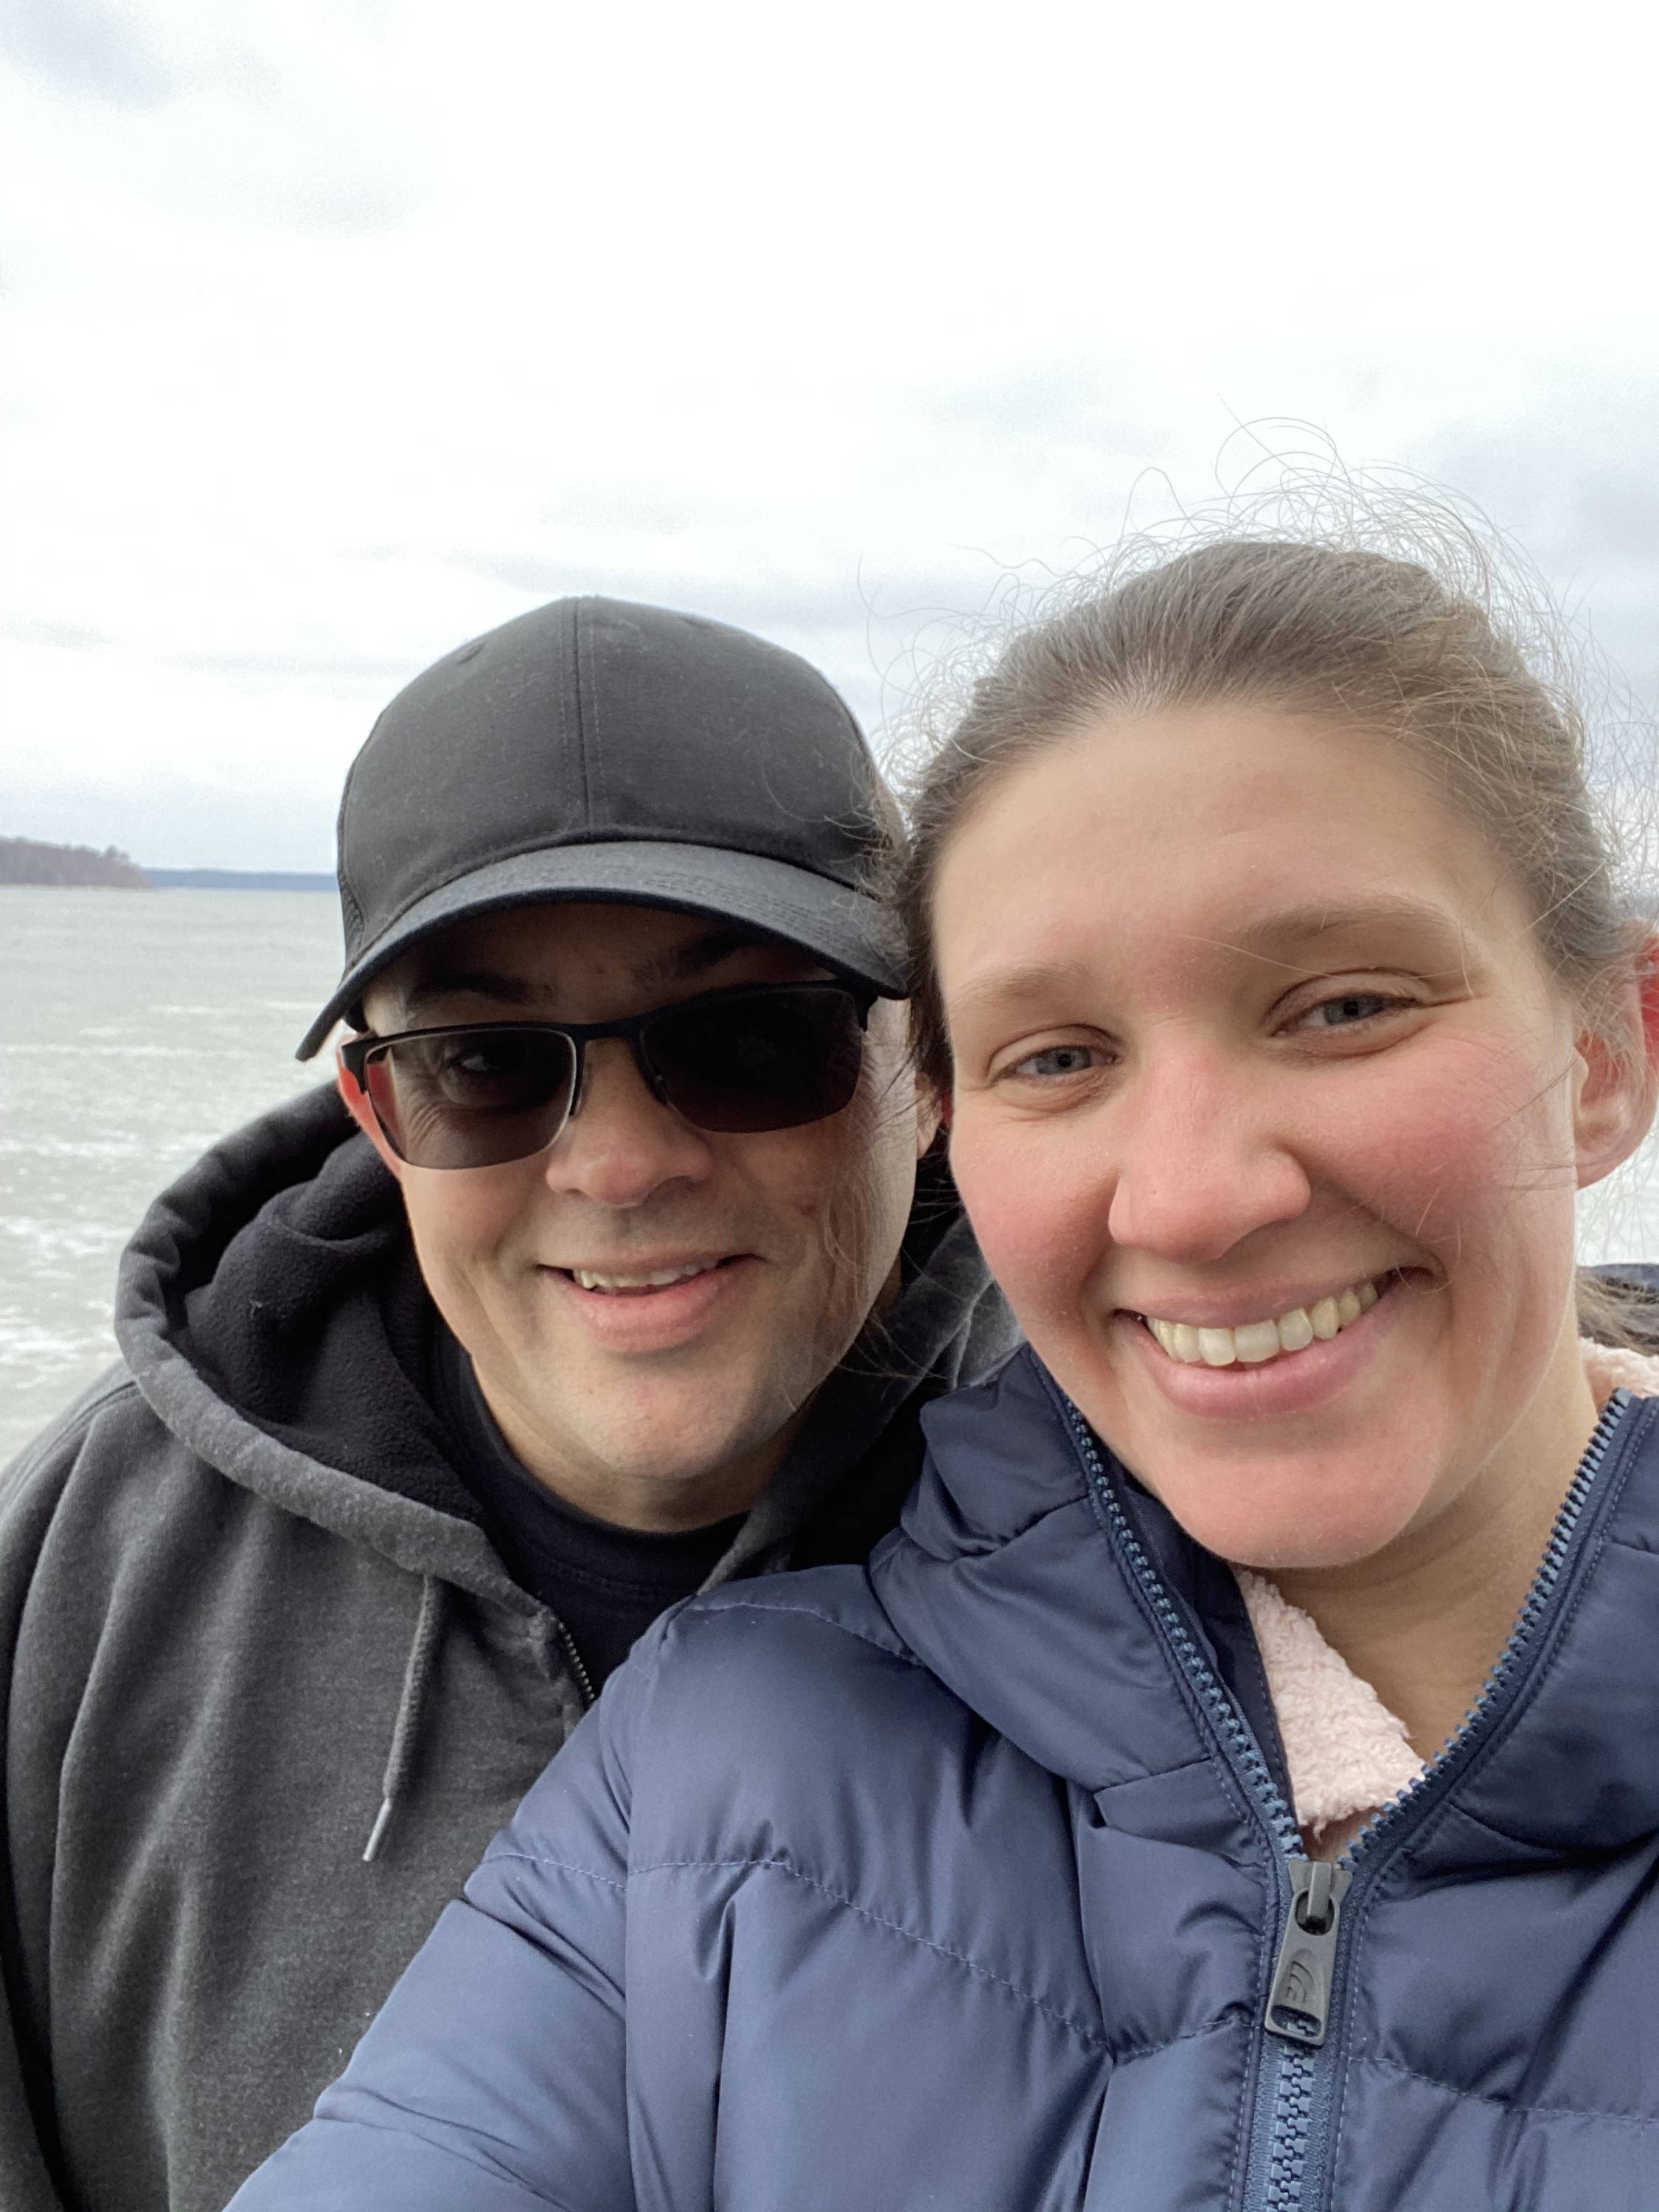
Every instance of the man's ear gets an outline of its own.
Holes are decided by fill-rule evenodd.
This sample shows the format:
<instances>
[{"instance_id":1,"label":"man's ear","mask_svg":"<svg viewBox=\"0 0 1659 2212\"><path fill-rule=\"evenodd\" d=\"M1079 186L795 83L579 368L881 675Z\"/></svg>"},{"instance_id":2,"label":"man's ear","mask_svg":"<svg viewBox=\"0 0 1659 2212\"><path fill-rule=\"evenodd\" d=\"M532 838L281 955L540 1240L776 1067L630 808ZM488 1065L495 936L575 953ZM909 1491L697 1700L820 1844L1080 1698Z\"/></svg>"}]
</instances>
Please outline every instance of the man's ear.
<instances>
[{"instance_id":1,"label":"man's ear","mask_svg":"<svg viewBox=\"0 0 1659 2212\"><path fill-rule=\"evenodd\" d=\"M338 1094L349 1114L367 1137L392 1176L401 1182L404 1163L392 1149L380 1128L370 1103L337 1053L336 1083Z\"/></svg>"},{"instance_id":2,"label":"man's ear","mask_svg":"<svg viewBox=\"0 0 1659 2212\"><path fill-rule=\"evenodd\" d=\"M1577 1188L1585 1188L1602 1179L1632 1154L1650 1131L1659 1095L1659 937L1644 939L1605 1022L1577 1036L1574 1104L1574 1127Z\"/></svg>"}]
</instances>

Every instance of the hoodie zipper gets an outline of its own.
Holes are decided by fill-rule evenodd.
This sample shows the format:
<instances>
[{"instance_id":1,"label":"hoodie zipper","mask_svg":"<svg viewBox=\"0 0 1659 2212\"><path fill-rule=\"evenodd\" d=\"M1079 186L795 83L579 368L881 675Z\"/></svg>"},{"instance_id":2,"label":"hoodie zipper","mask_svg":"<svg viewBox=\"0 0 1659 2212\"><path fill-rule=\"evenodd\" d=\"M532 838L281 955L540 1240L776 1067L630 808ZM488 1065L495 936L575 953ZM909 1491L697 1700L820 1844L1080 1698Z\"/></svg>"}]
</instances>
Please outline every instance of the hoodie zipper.
<instances>
[{"instance_id":1,"label":"hoodie zipper","mask_svg":"<svg viewBox=\"0 0 1659 2212\"><path fill-rule=\"evenodd\" d=\"M1056 1392L1097 1504L1140 1591L1152 1609L1187 1680L1209 1717L1225 1753L1249 1792L1278 1855L1285 1876L1275 1964L1261 2022L1261 2057L1273 2075L1270 2092L1258 2074L1253 2139L1265 2104L1270 2100L1260 2200L1261 2212L1302 2212L1310 2178L1310 2151L1322 2119L1319 2091L1334 2076L1340 2045L1326 2045L1339 1960L1343 1904L1361 1860L1370 1860L1399 1820L1446 1776L1512 1682L1572 1556L1582 1518L1631 1395L1619 1389L1610 1397L1581 1459L1514 1629L1469 1713L1437 1758L1411 1785L1375 1815L1337 1863L1310 1861L1303 1851L1299 1830L1245 1721L1195 1642L1138 1537L1109 1479L1099 1448L1078 1408Z\"/></svg>"},{"instance_id":2,"label":"hoodie zipper","mask_svg":"<svg viewBox=\"0 0 1659 2212\"><path fill-rule=\"evenodd\" d=\"M568 1630L556 1617L552 1617L558 1640L583 1700L584 1712L596 1703L597 1694L589 1673Z\"/></svg>"}]
</instances>

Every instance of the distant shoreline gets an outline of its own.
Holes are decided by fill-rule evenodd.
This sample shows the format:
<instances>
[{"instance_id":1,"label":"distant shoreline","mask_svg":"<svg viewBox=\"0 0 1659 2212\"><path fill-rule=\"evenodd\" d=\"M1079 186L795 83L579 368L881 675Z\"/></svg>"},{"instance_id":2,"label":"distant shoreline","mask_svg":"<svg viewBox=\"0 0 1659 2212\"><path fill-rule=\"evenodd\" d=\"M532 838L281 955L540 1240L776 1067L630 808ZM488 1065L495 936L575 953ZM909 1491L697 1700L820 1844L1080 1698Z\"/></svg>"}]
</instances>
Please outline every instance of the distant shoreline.
<instances>
[{"instance_id":1,"label":"distant shoreline","mask_svg":"<svg viewBox=\"0 0 1659 2212\"><path fill-rule=\"evenodd\" d=\"M111 846L100 851L87 847L58 845L18 837L0 836L0 884L29 884L52 887L101 887L142 890L152 888L148 877L125 853Z\"/></svg>"},{"instance_id":2,"label":"distant shoreline","mask_svg":"<svg viewBox=\"0 0 1659 2212\"><path fill-rule=\"evenodd\" d=\"M172 869L145 866L143 872L151 885L159 890L205 889L234 890L281 890L333 893L337 890L337 879L332 873L317 872L234 871L208 869Z\"/></svg>"},{"instance_id":3,"label":"distant shoreline","mask_svg":"<svg viewBox=\"0 0 1659 2212\"><path fill-rule=\"evenodd\" d=\"M335 892L337 882L331 872L262 870L258 871L142 866L118 848L64 845L17 837L0 836L0 885L59 888L110 888L137 890L200 889L222 890Z\"/></svg>"}]
</instances>

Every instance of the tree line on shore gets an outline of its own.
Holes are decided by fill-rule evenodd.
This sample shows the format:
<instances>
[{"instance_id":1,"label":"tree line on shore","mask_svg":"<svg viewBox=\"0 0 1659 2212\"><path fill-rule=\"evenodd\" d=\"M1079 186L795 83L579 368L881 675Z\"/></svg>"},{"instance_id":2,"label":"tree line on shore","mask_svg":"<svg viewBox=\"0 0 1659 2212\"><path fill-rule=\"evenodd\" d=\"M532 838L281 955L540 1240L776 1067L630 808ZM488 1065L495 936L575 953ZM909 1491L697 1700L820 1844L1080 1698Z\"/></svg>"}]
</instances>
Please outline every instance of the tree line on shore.
<instances>
[{"instance_id":1,"label":"tree line on shore","mask_svg":"<svg viewBox=\"0 0 1659 2212\"><path fill-rule=\"evenodd\" d=\"M126 854L112 846L99 851L88 847L55 844L19 837L0 836L0 884L35 884L149 890L153 887L147 875Z\"/></svg>"}]
</instances>

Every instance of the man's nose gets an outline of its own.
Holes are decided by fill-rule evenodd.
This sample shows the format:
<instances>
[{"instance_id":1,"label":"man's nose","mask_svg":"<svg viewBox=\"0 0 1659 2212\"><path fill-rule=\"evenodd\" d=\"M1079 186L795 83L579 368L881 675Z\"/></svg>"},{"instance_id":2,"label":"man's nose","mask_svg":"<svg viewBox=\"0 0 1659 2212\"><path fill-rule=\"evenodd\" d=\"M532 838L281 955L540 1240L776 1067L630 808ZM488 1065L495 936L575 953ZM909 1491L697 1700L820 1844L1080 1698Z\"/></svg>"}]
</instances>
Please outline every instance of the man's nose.
<instances>
[{"instance_id":1,"label":"man's nose","mask_svg":"<svg viewBox=\"0 0 1659 2212\"><path fill-rule=\"evenodd\" d=\"M1311 1202L1312 1183L1295 1135L1280 1112L1278 1089L1258 1067L1233 1063L1219 1054L1188 1049L1162 1054L1149 1061L1115 1105L1112 1147L1115 1177L1107 1227L1115 1244L1191 1265L1218 1260L1255 1231L1297 1218Z\"/></svg>"},{"instance_id":2,"label":"man's nose","mask_svg":"<svg viewBox=\"0 0 1659 2212\"><path fill-rule=\"evenodd\" d=\"M702 1180L714 1164L707 1139L655 1097L625 1039L607 1037L591 1043L586 1048L582 1084L575 1110L546 1156L544 1175L550 1189L574 1193L614 1208L640 1205L668 1182Z\"/></svg>"}]
</instances>

